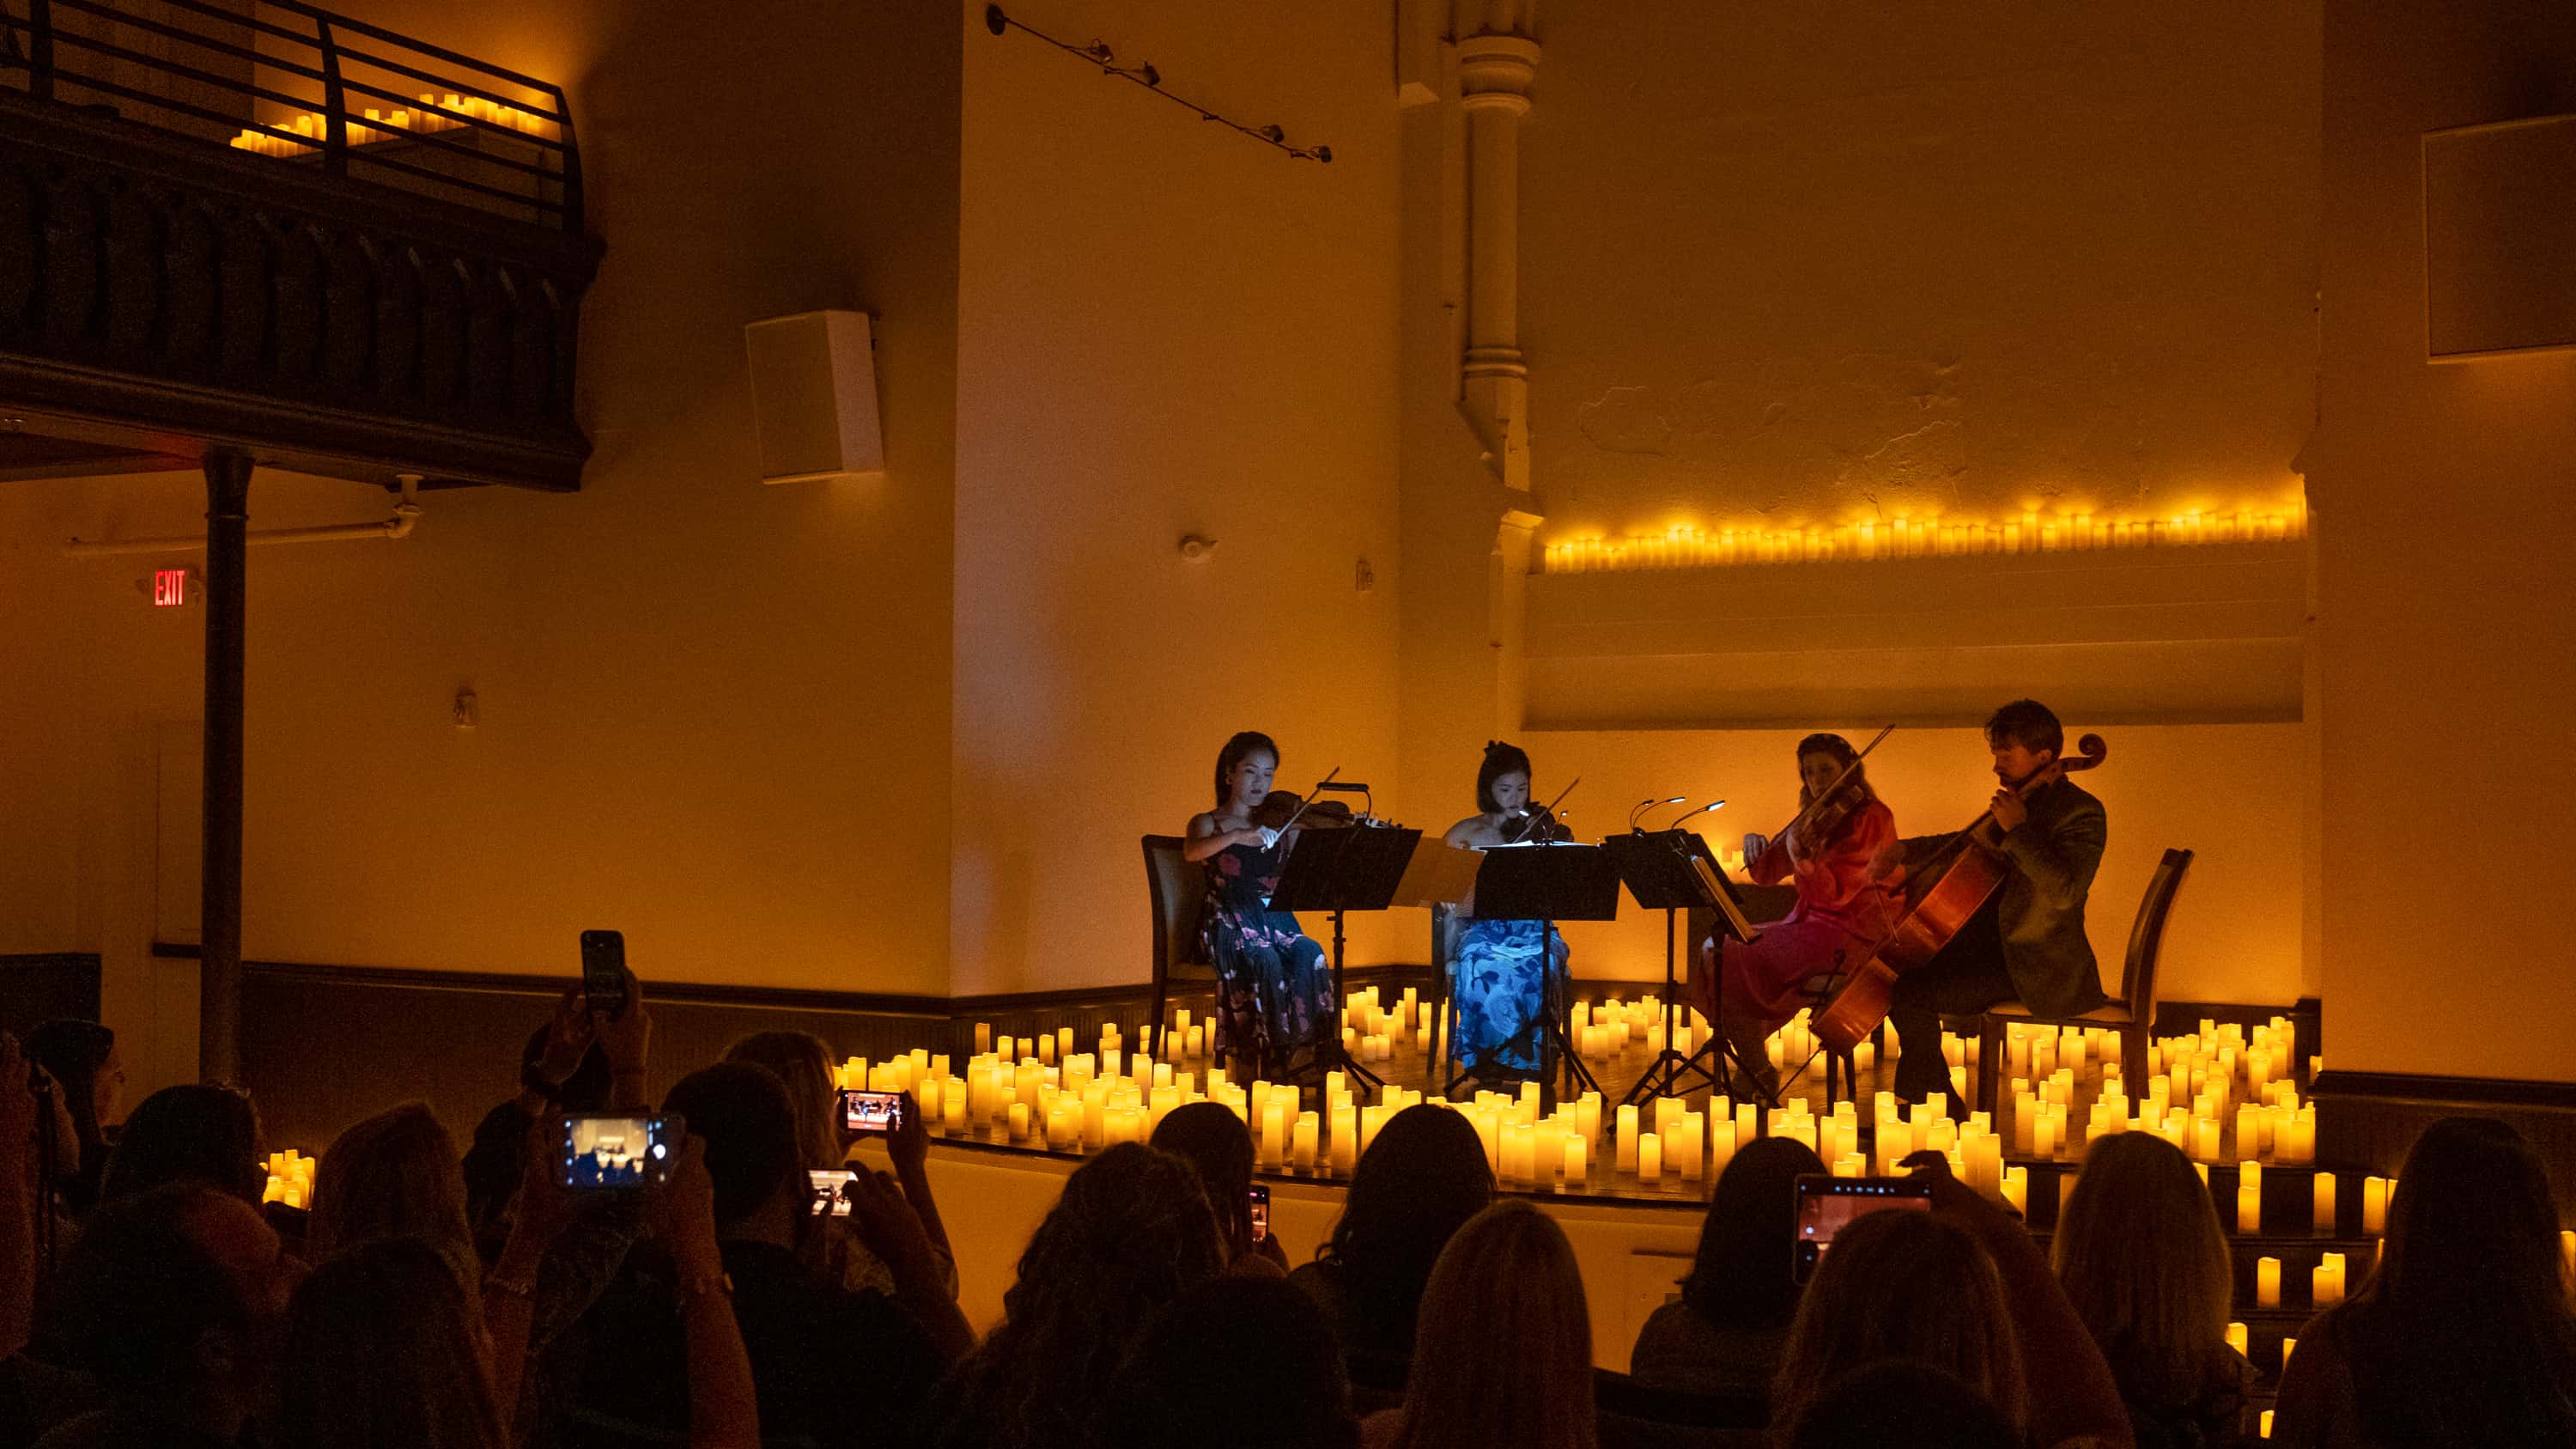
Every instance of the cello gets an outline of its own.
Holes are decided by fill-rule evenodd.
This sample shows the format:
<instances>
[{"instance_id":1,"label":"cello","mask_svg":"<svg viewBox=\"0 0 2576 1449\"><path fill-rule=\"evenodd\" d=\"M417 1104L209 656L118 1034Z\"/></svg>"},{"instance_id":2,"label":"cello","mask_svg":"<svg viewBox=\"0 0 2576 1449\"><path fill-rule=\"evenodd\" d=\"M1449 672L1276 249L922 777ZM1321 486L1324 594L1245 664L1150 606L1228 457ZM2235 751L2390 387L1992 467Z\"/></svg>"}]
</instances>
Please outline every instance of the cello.
<instances>
[{"instance_id":1,"label":"cello","mask_svg":"<svg viewBox=\"0 0 2576 1449\"><path fill-rule=\"evenodd\" d=\"M1811 1026L1818 1041L1837 1054L1850 1052L1885 1020L1897 977L1925 965L1943 950L2008 877L2013 867L2000 851L2001 834L1989 808L1908 879L1909 908L1892 933L1812 1014ZM2085 734L2076 741L2076 757L2058 759L2006 787L2022 798L2068 774L2098 767L2107 756L2107 745L2098 735ZM1917 891L1917 879L1930 882Z\"/></svg>"}]
</instances>

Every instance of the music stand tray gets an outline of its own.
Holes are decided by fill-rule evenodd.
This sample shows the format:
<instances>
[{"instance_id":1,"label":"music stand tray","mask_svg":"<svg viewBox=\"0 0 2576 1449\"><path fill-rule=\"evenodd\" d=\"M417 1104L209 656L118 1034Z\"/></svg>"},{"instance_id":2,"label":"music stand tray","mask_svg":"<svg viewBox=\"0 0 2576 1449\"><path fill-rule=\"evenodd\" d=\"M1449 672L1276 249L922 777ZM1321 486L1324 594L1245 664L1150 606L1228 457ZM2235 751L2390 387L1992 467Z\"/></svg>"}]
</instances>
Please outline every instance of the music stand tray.
<instances>
[{"instance_id":1,"label":"music stand tray","mask_svg":"<svg viewBox=\"0 0 2576 1449\"><path fill-rule=\"evenodd\" d=\"M1320 1081L1326 1072L1338 1069L1374 1088L1383 1088L1383 1078L1351 1057L1343 1045L1339 1023L1344 1004L1345 912L1352 910L1387 910L1423 846L1421 830L1391 827L1357 826L1299 830L1270 900L1272 911L1328 911L1332 919L1330 958L1334 1007L1333 1024L1318 1044L1307 1070ZM1434 841L1431 848L1447 851L1446 843Z\"/></svg>"},{"instance_id":2,"label":"music stand tray","mask_svg":"<svg viewBox=\"0 0 2576 1449\"><path fill-rule=\"evenodd\" d=\"M1760 934L1704 839L1692 832L1673 830L1608 838L1604 842L1630 892L1641 906L1666 912L1665 1046L1623 1100L1634 1105L1653 1097L1686 1095L1695 1076L1714 1090L1723 1090L1723 1079L1674 1046L1679 1013L1674 932L1676 917L1696 908L1715 911L1721 931L1739 941L1752 943ZM1729 1049L1719 1023L1711 1023L1722 1064Z\"/></svg>"},{"instance_id":3,"label":"music stand tray","mask_svg":"<svg viewBox=\"0 0 2576 1449\"><path fill-rule=\"evenodd\" d=\"M1476 880L1474 919L1535 919L1550 932L1559 920L1615 920L1618 906L1619 875L1613 860L1598 846L1553 844L1487 849ZM1543 1002L1539 1068L1544 1108L1552 1111L1560 1069L1567 1091L1601 1089L1566 1036L1565 1010L1570 1004L1570 982L1550 981L1551 1002Z\"/></svg>"}]
</instances>

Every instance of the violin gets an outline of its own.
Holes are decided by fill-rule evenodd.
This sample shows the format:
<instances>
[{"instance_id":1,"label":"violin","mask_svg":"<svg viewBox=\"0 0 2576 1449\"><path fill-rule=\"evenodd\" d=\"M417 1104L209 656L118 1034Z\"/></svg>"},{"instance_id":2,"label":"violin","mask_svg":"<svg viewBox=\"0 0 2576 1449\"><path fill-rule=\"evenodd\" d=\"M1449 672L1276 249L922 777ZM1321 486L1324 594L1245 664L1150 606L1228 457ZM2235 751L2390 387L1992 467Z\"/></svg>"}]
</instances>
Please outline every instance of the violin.
<instances>
[{"instance_id":1,"label":"violin","mask_svg":"<svg viewBox=\"0 0 2576 1449\"><path fill-rule=\"evenodd\" d=\"M1357 825L1361 819L1342 801L1317 798L1311 801L1293 791L1273 789L1249 815L1249 823L1255 827L1284 832L1293 825L1299 828L1342 828Z\"/></svg>"},{"instance_id":2,"label":"violin","mask_svg":"<svg viewBox=\"0 0 2576 1449\"><path fill-rule=\"evenodd\" d=\"M1816 852L1811 842L1830 842L1861 801L1861 791L1845 788L1859 771L1861 762L1893 731L1894 725L1883 728L1842 770L1821 794L1806 802L1790 823L1767 840L1783 840L1796 830L1806 854L1813 856Z\"/></svg>"},{"instance_id":3,"label":"violin","mask_svg":"<svg viewBox=\"0 0 2576 1449\"><path fill-rule=\"evenodd\" d=\"M1554 810L1581 780L1579 776L1572 780L1548 804L1527 806L1508 816L1500 830L1501 841L1505 845L1566 843L1574 839L1572 830L1564 825Z\"/></svg>"},{"instance_id":4,"label":"violin","mask_svg":"<svg viewBox=\"0 0 2576 1449\"><path fill-rule=\"evenodd\" d=\"M1873 1032L1886 1016L1896 978L1927 963L1952 940L2011 873L2012 867L1999 848L2003 833L1989 808L1907 882L1910 907L1889 938L1814 1011L1811 1024L1817 1039L1835 1052L1848 1052ZM2098 735L2086 734L2076 742L2077 758L2061 758L2004 787L2022 799L2071 773L2098 767L2107 757L2107 745Z\"/></svg>"}]
</instances>

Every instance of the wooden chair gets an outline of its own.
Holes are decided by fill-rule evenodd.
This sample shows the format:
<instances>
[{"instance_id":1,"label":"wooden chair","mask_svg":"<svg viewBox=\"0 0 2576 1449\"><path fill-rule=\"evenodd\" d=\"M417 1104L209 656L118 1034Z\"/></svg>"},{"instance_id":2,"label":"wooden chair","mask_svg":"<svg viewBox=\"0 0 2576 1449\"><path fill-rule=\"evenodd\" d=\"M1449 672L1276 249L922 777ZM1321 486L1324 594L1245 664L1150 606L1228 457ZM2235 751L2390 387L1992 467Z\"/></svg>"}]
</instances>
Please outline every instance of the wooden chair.
<instances>
[{"instance_id":1,"label":"wooden chair","mask_svg":"<svg viewBox=\"0 0 2576 1449\"><path fill-rule=\"evenodd\" d=\"M1173 982L1213 985L1217 979L1213 966L1202 959L1200 928L1205 902L1204 875L1201 866L1183 858L1184 840L1179 837L1149 834L1141 837L1152 916L1151 1022L1155 1040L1147 1044L1159 1060L1170 1056L1163 1038L1168 998Z\"/></svg>"},{"instance_id":2,"label":"wooden chair","mask_svg":"<svg viewBox=\"0 0 2576 1449\"><path fill-rule=\"evenodd\" d=\"M2100 1027L2121 1031L2124 1089L2133 1094L2145 1091L2150 1036L2154 1021L2156 967L2165 920L2194 853L2184 849L2167 849L2148 883L2128 942L2120 998L2083 1014L2061 1017L2041 1017L2017 1000L2002 1001L1975 1019L1980 1041L1977 1109L1991 1113L1996 1110L2004 1060L2004 1036L2009 1025Z\"/></svg>"}]
</instances>

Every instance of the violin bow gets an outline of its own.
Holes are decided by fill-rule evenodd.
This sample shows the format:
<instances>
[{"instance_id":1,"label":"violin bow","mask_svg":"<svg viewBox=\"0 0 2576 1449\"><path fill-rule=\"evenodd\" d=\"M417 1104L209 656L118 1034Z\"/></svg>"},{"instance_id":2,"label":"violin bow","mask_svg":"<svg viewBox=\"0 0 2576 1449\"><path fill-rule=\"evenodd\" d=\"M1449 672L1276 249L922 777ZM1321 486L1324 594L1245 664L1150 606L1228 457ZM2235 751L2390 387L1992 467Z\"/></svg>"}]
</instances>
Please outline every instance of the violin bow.
<instances>
[{"instance_id":1,"label":"violin bow","mask_svg":"<svg viewBox=\"0 0 2576 1449\"><path fill-rule=\"evenodd\" d=\"M1298 808L1278 830L1283 837L1318 800L1325 786L1330 785L1338 776L1340 767L1336 766L1302 799Z\"/></svg>"},{"instance_id":2,"label":"violin bow","mask_svg":"<svg viewBox=\"0 0 2576 1449\"><path fill-rule=\"evenodd\" d=\"M1817 794L1773 839L1782 838L1802 824L1825 802L1833 797L1867 757L1894 730L1892 723L1880 731L1835 778L1826 790Z\"/></svg>"},{"instance_id":3,"label":"violin bow","mask_svg":"<svg viewBox=\"0 0 2576 1449\"><path fill-rule=\"evenodd\" d=\"M1556 806L1562 802L1580 782L1581 776L1576 776L1551 800L1534 812L1525 807L1517 818L1523 824L1525 835L1529 824L1538 813L1545 813L1554 818Z\"/></svg>"}]
</instances>

